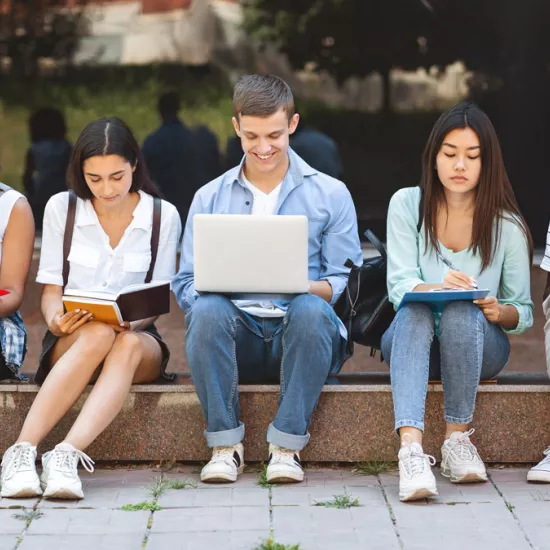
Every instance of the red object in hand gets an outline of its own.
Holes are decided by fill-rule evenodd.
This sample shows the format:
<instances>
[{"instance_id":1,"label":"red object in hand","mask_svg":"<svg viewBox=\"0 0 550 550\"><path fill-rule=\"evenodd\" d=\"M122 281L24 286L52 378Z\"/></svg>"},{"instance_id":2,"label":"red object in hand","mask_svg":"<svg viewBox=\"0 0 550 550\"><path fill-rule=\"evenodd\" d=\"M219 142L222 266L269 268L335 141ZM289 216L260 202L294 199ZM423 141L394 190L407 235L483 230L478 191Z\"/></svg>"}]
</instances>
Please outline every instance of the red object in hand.
<instances>
[{"instance_id":1,"label":"red object in hand","mask_svg":"<svg viewBox=\"0 0 550 550\"><path fill-rule=\"evenodd\" d=\"M4 290L5 289L0 289L0 297L10 294L10 291Z\"/></svg>"}]
</instances>

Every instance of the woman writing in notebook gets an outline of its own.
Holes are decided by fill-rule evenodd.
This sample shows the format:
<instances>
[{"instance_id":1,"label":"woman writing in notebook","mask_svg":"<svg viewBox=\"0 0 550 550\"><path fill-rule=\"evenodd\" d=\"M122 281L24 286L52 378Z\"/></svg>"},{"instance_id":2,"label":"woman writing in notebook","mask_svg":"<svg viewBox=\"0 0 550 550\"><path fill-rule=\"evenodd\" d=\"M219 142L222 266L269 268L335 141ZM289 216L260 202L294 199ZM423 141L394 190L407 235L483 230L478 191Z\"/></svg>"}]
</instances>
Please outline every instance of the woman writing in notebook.
<instances>
[{"instance_id":1,"label":"woman writing in notebook","mask_svg":"<svg viewBox=\"0 0 550 550\"><path fill-rule=\"evenodd\" d=\"M442 448L441 473L455 483L485 481L487 477L484 465L469 437L474 431L467 429L472 420L479 380L494 378L507 365L510 349L507 334L521 334L533 324L533 304L530 297L530 258L532 254L532 241L526 224L519 211L504 165L496 133L487 116L476 106L468 102L462 102L440 116L432 131L424 151L421 187L400 189L390 200L387 223L388 271L387 277L389 300L398 311L396 317L382 338L382 353L390 368L396 428L402 441L399 453L400 500L408 500L436 496L437 490L431 467L436 460L423 453L424 412L428 380L441 379L444 391L446 431ZM486 299L448 302L438 314L426 303L407 303L399 308L406 292L439 290L446 287L465 290L490 289Z\"/></svg>"},{"instance_id":2,"label":"woman writing in notebook","mask_svg":"<svg viewBox=\"0 0 550 550\"><path fill-rule=\"evenodd\" d=\"M121 409L132 383L151 382L164 375L169 352L155 328L153 318L117 326L94 322L92 314L84 310L64 313L62 298L64 286L72 290L98 290L114 293L129 285L143 283L152 267L152 281L170 280L175 272L177 247L181 230L181 223L176 208L162 200L160 220L154 216L156 190L150 181L136 140L124 123L117 118L104 118L91 123L83 130L74 147L68 172L69 187L77 197L76 208L70 206L69 192L52 196L45 209L42 250L37 281L44 284L41 305L43 315L48 327L36 379L42 386L28 414L17 442L6 451L2 463L2 497L43 496L53 498L83 498L82 485L77 472L78 461L93 472L93 462L83 451L113 420ZM35 468L36 446L71 408L92 379L95 384L66 438L42 457L43 472L40 481ZM66 266L64 271L64 238L71 228L72 232ZM151 263L154 256L152 234L156 226L159 231L156 262Z\"/></svg>"}]
</instances>

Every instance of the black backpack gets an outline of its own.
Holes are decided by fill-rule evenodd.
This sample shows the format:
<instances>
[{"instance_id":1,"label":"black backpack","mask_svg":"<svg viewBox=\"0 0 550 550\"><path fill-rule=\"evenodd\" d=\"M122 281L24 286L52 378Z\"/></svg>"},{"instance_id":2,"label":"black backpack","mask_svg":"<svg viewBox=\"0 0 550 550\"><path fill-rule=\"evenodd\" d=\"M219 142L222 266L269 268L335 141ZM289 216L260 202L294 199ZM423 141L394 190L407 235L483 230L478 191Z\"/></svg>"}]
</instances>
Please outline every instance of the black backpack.
<instances>
[{"instance_id":1,"label":"black backpack","mask_svg":"<svg viewBox=\"0 0 550 550\"><path fill-rule=\"evenodd\" d=\"M386 277L387 271L387 253L381 241L368 229L364 234L380 254L375 257L366 259L361 266L356 266L349 258L344 265L351 269L349 275L347 286L335 304L334 309L339 318L343 321L348 333L347 348L348 354L352 356L354 343L371 347L371 356L379 349L382 336L392 322L395 315L394 309L388 298Z\"/></svg>"},{"instance_id":2,"label":"black backpack","mask_svg":"<svg viewBox=\"0 0 550 550\"><path fill-rule=\"evenodd\" d=\"M381 241L376 237L372 231L367 230L364 234L379 253L377 257L366 259L361 266L356 266L349 258L344 265L351 269L346 287L334 306L334 310L346 327L348 335L347 350L350 357L353 353L354 342L371 348L371 356L375 356L376 350L380 350L382 336L389 327L395 316L395 310L389 300L387 292L387 253ZM424 197L421 191L417 232L420 232L423 219Z\"/></svg>"}]
</instances>

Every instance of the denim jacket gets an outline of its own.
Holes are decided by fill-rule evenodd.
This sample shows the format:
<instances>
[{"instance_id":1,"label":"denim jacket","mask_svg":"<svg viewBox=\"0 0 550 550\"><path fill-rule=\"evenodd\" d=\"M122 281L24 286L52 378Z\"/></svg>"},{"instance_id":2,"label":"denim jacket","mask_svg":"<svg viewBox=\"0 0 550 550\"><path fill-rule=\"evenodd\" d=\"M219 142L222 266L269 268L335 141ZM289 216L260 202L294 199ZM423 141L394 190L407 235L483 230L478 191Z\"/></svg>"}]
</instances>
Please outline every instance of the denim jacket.
<instances>
[{"instance_id":1,"label":"denim jacket","mask_svg":"<svg viewBox=\"0 0 550 550\"><path fill-rule=\"evenodd\" d=\"M356 212L350 193L342 182L313 169L289 148L289 169L283 181L276 214L285 215L305 215L308 219L308 276L310 280L327 280L332 288L332 306L346 287L349 271L344 264L348 257L357 265L362 264L362 253L358 233ZM180 270L173 281L172 288L180 307L187 313L199 295L194 287L193 248L193 215L199 213L224 214L251 214L253 195L241 179L244 156L241 164L203 187L196 193L191 206L185 229L182 247ZM288 308L289 302L277 301L276 305L284 310ZM347 337L345 327L341 324L340 331L343 337Z\"/></svg>"}]
</instances>

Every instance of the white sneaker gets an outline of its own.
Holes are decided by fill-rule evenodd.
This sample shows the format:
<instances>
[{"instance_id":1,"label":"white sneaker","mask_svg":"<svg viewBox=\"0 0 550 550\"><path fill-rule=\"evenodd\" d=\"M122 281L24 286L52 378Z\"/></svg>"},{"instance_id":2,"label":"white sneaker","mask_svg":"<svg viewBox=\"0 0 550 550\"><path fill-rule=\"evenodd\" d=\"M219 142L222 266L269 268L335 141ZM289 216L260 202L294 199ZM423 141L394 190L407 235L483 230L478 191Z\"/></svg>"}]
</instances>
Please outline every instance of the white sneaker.
<instances>
[{"instance_id":1,"label":"white sneaker","mask_svg":"<svg viewBox=\"0 0 550 550\"><path fill-rule=\"evenodd\" d=\"M269 446L269 453L270 453L266 476L269 483L278 483L301 482L304 478L304 471L301 464L298 451L287 449L271 444Z\"/></svg>"},{"instance_id":2,"label":"white sneaker","mask_svg":"<svg viewBox=\"0 0 550 550\"><path fill-rule=\"evenodd\" d=\"M2 487L0 495L7 498L20 498L40 496L42 493L40 482L35 465L37 453L36 447L27 442L22 442L15 444L7 449L2 459L1 483Z\"/></svg>"},{"instance_id":3,"label":"white sneaker","mask_svg":"<svg viewBox=\"0 0 550 550\"><path fill-rule=\"evenodd\" d=\"M403 502L438 496L436 481L431 469L435 462L435 457L425 454L421 445L417 443L404 443L398 453L399 465L399 499Z\"/></svg>"},{"instance_id":4,"label":"white sneaker","mask_svg":"<svg viewBox=\"0 0 550 550\"><path fill-rule=\"evenodd\" d=\"M77 449L72 445L68 443L60 443L53 450L44 454L42 458L43 471L41 477L41 481L45 498L60 499L80 499L84 498L81 481L78 475L78 463L81 462L85 469L91 473L94 471L93 460L83 452Z\"/></svg>"},{"instance_id":5,"label":"white sneaker","mask_svg":"<svg viewBox=\"0 0 550 550\"><path fill-rule=\"evenodd\" d=\"M527 480L529 481L550 483L550 447L544 451L545 458L530 470L527 475Z\"/></svg>"},{"instance_id":6,"label":"white sneaker","mask_svg":"<svg viewBox=\"0 0 550 550\"><path fill-rule=\"evenodd\" d=\"M485 466L478 453L476 448L470 440L469 436L476 430L472 429L466 432L453 432L450 437L443 445L441 449L442 454L441 469L441 475L449 478L452 483L461 483L480 482L487 481L487 475Z\"/></svg>"},{"instance_id":7,"label":"white sneaker","mask_svg":"<svg viewBox=\"0 0 550 550\"><path fill-rule=\"evenodd\" d=\"M235 482L240 474L244 472L244 448L242 442L236 445L224 447L214 447L211 460L203 467L200 477L201 481L206 482Z\"/></svg>"}]
</instances>

